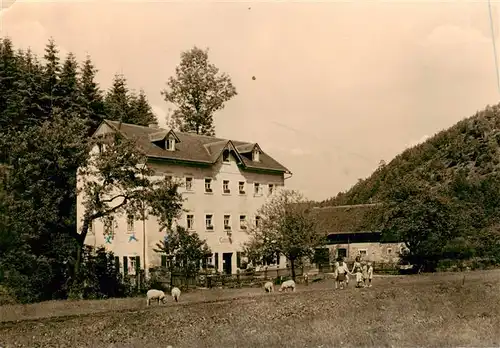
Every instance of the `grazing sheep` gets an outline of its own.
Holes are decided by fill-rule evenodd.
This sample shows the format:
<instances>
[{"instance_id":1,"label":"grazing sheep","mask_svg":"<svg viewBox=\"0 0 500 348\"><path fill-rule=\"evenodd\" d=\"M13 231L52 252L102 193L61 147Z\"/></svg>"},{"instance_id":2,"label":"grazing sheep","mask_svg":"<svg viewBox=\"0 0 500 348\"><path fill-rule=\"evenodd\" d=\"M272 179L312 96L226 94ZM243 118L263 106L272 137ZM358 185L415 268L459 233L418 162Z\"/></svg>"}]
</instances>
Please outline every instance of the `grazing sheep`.
<instances>
[{"instance_id":1,"label":"grazing sheep","mask_svg":"<svg viewBox=\"0 0 500 348\"><path fill-rule=\"evenodd\" d=\"M163 303L167 302L166 301L166 297L164 292L160 290L153 289L149 289L147 293L147 306L149 306L152 299L153 300L158 300L158 304L160 304L160 300Z\"/></svg>"},{"instance_id":2,"label":"grazing sheep","mask_svg":"<svg viewBox=\"0 0 500 348\"><path fill-rule=\"evenodd\" d=\"M174 287L173 289L172 287L171 294L172 296L175 301L178 302L179 298L181 294L181 292L179 288L178 287Z\"/></svg>"},{"instance_id":3,"label":"grazing sheep","mask_svg":"<svg viewBox=\"0 0 500 348\"><path fill-rule=\"evenodd\" d=\"M294 292L296 290L296 286L295 281L291 280L287 280L281 284L281 286L279 290L280 292L285 290L286 291L290 289Z\"/></svg>"},{"instance_id":4,"label":"grazing sheep","mask_svg":"<svg viewBox=\"0 0 500 348\"><path fill-rule=\"evenodd\" d=\"M274 286L272 282L267 282L264 284L264 288L266 292L274 292Z\"/></svg>"}]
</instances>

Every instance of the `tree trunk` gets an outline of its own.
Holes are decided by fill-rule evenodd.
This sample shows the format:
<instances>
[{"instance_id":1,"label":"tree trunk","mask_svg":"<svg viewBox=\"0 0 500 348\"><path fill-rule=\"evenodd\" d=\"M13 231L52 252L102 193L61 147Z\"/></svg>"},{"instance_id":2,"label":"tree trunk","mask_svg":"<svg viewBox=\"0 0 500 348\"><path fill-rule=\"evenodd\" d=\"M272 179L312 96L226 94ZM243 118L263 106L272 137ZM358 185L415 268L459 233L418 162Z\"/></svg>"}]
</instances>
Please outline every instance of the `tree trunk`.
<instances>
[{"instance_id":1,"label":"tree trunk","mask_svg":"<svg viewBox=\"0 0 500 348\"><path fill-rule=\"evenodd\" d=\"M295 270L295 259L290 259L291 269L292 278L295 282L296 277Z\"/></svg>"},{"instance_id":2,"label":"tree trunk","mask_svg":"<svg viewBox=\"0 0 500 348\"><path fill-rule=\"evenodd\" d=\"M82 254L82 250L83 246L79 245L81 244L79 242L78 245L75 263L73 273L73 280L75 283L78 274L79 274L81 262Z\"/></svg>"},{"instance_id":3,"label":"tree trunk","mask_svg":"<svg viewBox=\"0 0 500 348\"><path fill-rule=\"evenodd\" d=\"M84 243L88 230L90 222L90 219L86 218L84 221L81 232L80 234L76 233L76 240L78 245L77 248L77 252L73 271L72 280L72 286L74 290L78 286L80 270L81 266L82 258L82 254Z\"/></svg>"}]
</instances>

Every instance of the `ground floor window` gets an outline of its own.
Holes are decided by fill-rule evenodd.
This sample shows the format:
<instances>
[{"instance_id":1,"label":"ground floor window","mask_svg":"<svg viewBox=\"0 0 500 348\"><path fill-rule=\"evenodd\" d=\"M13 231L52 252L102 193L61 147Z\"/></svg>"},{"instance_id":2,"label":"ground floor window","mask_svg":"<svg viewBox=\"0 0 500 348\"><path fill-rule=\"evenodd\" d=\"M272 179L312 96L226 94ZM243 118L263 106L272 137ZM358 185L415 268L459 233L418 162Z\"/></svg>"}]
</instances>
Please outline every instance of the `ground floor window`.
<instances>
[{"instance_id":1,"label":"ground floor window","mask_svg":"<svg viewBox=\"0 0 500 348\"><path fill-rule=\"evenodd\" d=\"M135 274L136 266L136 261L135 257L130 257L130 260L128 273L131 274Z\"/></svg>"},{"instance_id":2,"label":"ground floor window","mask_svg":"<svg viewBox=\"0 0 500 348\"><path fill-rule=\"evenodd\" d=\"M128 274L132 275L136 275L136 270L140 268L140 257L138 256L123 256L123 272L125 276ZM115 260L116 262L116 257Z\"/></svg>"},{"instance_id":3,"label":"ground floor window","mask_svg":"<svg viewBox=\"0 0 500 348\"><path fill-rule=\"evenodd\" d=\"M343 258L347 257L347 249L345 248L341 248L337 249L337 257L341 257Z\"/></svg>"}]
</instances>

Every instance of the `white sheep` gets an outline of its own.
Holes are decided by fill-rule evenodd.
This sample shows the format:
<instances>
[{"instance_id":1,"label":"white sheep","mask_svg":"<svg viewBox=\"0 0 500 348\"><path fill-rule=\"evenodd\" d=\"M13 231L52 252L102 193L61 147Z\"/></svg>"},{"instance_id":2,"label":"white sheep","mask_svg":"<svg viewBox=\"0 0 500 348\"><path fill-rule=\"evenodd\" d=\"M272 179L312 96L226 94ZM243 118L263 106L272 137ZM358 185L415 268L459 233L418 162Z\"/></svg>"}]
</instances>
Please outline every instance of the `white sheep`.
<instances>
[{"instance_id":1,"label":"white sheep","mask_svg":"<svg viewBox=\"0 0 500 348\"><path fill-rule=\"evenodd\" d=\"M296 289L296 285L294 280L288 280L284 282L283 282L279 290L280 292L285 290L286 291L290 289L294 292Z\"/></svg>"},{"instance_id":2,"label":"white sheep","mask_svg":"<svg viewBox=\"0 0 500 348\"><path fill-rule=\"evenodd\" d=\"M273 283L269 281L264 284L264 288L266 292L274 292L274 287Z\"/></svg>"},{"instance_id":3,"label":"white sheep","mask_svg":"<svg viewBox=\"0 0 500 348\"><path fill-rule=\"evenodd\" d=\"M179 288L177 287L173 287L171 291L171 294L173 298L177 303L181 294L181 292Z\"/></svg>"},{"instance_id":4,"label":"white sheep","mask_svg":"<svg viewBox=\"0 0 500 348\"><path fill-rule=\"evenodd\" d=\"M167 302L166 301L166 297L164 292L160 290L153 289L149 289L147 293L147 306L149 306L152 299L153 300L158 300L158 304L160 304L160 300L163 303Z\"/></svg>"}]
</instances>

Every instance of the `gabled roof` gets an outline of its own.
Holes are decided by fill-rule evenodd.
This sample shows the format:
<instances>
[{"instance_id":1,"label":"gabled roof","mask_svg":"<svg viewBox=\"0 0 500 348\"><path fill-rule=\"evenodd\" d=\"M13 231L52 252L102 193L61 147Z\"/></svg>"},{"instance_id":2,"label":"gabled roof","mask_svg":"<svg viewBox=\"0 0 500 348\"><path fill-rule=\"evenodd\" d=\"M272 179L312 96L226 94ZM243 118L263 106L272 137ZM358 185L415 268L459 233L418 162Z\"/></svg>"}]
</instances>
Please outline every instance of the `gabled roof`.
<instances>
[{"instance_id":1,"label":"gabled roof","mask_svg":"<svg viewBox=\"0 0 500 348\"><path fill-rule=\"evenodd\" d=\"M167 137L172 136L174 137L177 142L180 142L179 138L176 135L172 130L162 130L152 133L149 134L149 138L151 142L155 142L165 140Z\"/></svg>"},{"instance_id":2,"label":"gabled roof","mask_svg":"<svg viewBox=\"0 0 500 348\"><path fill-rule=\"evenodd\" d=\"M190 133L176 132L159 128L154 128L124 123L117 121L104 120L103 123L127 138L136 140L139 147L149 157L167 160L192 162L203 164L214 164L218 159L224 149L228 146L235 149L234 153L238 156L242 166L247 169L264 170L287 173L291 173L288 169L282 165L273 158L261 150L260 158L260 162L254 162L249 158L240 155L248 148L253 149L258 144L234 140L224 139ZM168 135L173 133L176 137L176 147L175 151L167 151L153 142L160 141L163 134Z\"/></svg>"},{"instance_id":3,"label":"gabled roof","mask_svg":"<svg viewBox=\"0 0 500 348\"><path fill-rule=\"evenodd\" d=\"M240 153L251 153L254 149L256 146L260 151L260 148L257 143L248 143L250 144L246 144L238 146L237 149Z\"/></svg>"},{"instance_id":4,"label":"gabled roof","mask_svg":"<svg viewBox=\"0 0 500 348\"><path fill-rule=\"evenodd\" d=\"M375 221L374 216L375 209L381 205L377 203L371 204L335 206L321 207L316 207L312 210L316 216L319 229L322 233L331 234L341 234L361 232L366 233L375 232L379 232L380 228Z\"/></svg>"},{"instance_id":5,"label":"gabled roof","mask_svg":"<svg viewBox=\"0 0 500 348\"><path fill-rule=\"evenodd\" d=\"M231 140L224 140L213 143L205 144L204 146L206 147L209 152L210 155L213 162L216 162L222 154L225 149L228 149L230 152L234 154L238 161L238 163L243 163L243 159L238 151L236 151L236 147L234 145Z\"/></svg>"}]
</instances>

